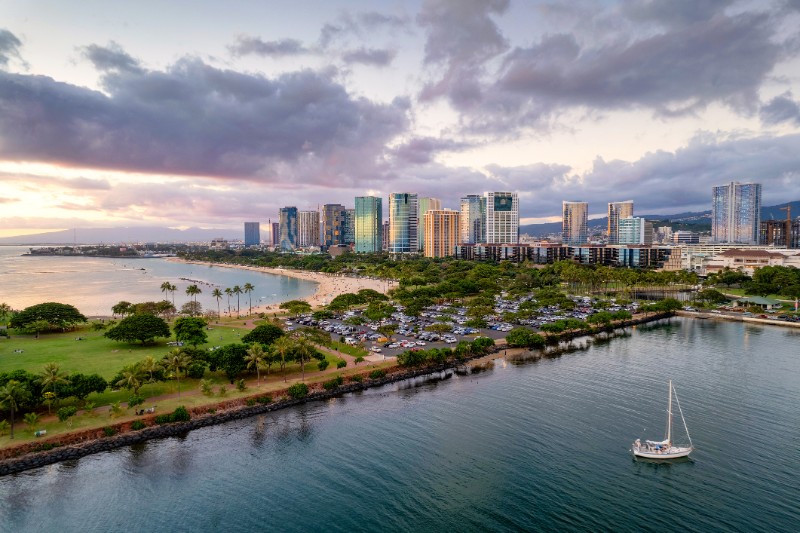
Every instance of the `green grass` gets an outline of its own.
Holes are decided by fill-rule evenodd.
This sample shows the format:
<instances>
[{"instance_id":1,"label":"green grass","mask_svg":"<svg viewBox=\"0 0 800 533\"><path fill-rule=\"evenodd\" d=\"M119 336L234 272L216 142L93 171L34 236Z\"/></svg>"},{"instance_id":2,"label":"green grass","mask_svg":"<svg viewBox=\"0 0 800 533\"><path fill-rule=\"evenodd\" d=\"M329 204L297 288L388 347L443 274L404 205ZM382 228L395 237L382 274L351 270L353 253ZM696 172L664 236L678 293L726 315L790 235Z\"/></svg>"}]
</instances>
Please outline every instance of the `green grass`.
<instances>
[{"instance_id":1,"label":"green grass","mask_svg":"<svg viewBox=\"0 0 800 533\"><path fill-rule=\"evenodd\" d=\"M332 349L340 352L345 353L354 357L362 356L366 356L370 355L369 351L361 347L348 345L337 341L332 341L330 345Z\"/></svg>"}]
</instances>

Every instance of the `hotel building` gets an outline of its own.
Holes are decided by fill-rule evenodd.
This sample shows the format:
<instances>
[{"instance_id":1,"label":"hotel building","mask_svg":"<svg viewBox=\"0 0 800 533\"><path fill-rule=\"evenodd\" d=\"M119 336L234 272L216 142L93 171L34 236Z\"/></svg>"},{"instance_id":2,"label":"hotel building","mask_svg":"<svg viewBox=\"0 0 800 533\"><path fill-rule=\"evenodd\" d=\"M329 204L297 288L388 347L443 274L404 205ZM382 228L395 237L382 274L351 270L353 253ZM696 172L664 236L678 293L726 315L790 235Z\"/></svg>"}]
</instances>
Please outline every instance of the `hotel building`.
<instances>
[{"instance_id":1,"label":"hotel building","mask_svg":"<svg viewBox=\"0 0 800 533\"><path fill-rule=\"evenodd\" d=\"M574 246L582 245L588 243L588 203L577 201L562 201L562 242L567 245Z\"/></svg>"},{"instance_id":2,"label":"hotel building","mask_svg":"<svg viewBox=\"0 0 800 533\"><path fill-rule=\"evenodd\" d=\"M382 198L369 196L355 198L355 251L358 253L365 253L380 252L383 247L383 221Z\"/></svg>"},{"instance_id":3,"label":"hotel building","mask_svg":"<svg viewBox=\"0 0 800 533\"><path fill-rule=\"evenodd\" d=\"M391 193L389 197L389 243L388 252L393 253L415 253L419 252L418 241L418 195L413 193Z\"/></svg>"},{"instance_id":4,"label":"hotel building","mask_svg":"<svg viewBox=\"0 0 800 533\"><path fill-rule=\"evenodd\" d=\"M712 242L725 243L758 244L761 204L761 185L756 183L744 183L732 182L726 185L712 187L712 231L711 238Z\"/></svg>"},{"instance_id":5,"label":"hotel building","mask_svg":"<svg viewBox=\"0 0 800 533\"><path fill-rule=\"evenodd\" d=\"M619 221L633 216L633 200L628 201L614 202L608 203L608 225L607 229L608 235L608 244L618 244Z\"/></svg>"},{"instance_id":6,"label":"hotel building","mask_svg":"<svg viewBox=\"0 0 800 533\"><path fill-rule=\"evenodd\" d=\"M486 200L486 243L519 243L519 202L517 193L507 192L486 192L485 196Z\"/></svg>"},{"instance_id":7,"label":"hotel building","mask_svg":"<svg viewBox=\"0 0 800 533\"><path fill-rule=\"evenodd\" d=\"M425 257L444 257L453 256L459 240L460 228L459 222L460 216L460 212L451 210L431 209L426 212L423 218L424 222L424 239L425 244L424 253Z\"/></svg>"}]
</instances>

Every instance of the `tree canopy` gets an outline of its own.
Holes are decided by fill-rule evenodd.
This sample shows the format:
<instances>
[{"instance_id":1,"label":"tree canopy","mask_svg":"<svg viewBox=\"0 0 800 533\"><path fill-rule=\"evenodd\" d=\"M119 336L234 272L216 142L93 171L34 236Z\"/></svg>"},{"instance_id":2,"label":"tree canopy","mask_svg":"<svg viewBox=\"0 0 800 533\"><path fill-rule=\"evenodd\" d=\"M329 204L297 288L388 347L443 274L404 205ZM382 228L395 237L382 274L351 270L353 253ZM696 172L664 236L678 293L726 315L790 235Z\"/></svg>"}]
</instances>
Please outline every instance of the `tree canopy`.
<instances>
[{"instance_id":1,"label":"tree canopy","mask_svg":"<svg viewBox=\"0 0 800 533\"><path fill-rule=\"evenodd\" d=\"M104 333L104 336L113 340L132 343L139 341L143 344L152 342L159 337L170 337L170 332L168 324L162 318L149 314L134 314L123 319L115 326Z\"/></svg>"},{"instance_id":2,"label":"tree canopy","mask_svg":"<svg viewBox=\"0 0 800 533\"><path fill-rule=\"evenodd\" d=\"M242 337L242 342L247 344L254 343L258 343L267 346L273 343L277 339L284 335L283 330L279 327L272 324L262 324L257 326L252 330Z\"/></svg>"},{"instance_id":3,"label":"tree canopy","mask_svg":"<svg viewBox=\"0 0 800 533\"><path fill-rule=\"evenodd\" d=\"M196 317L181 317L176 319L173 326L173 330L175 334L176 340L182 342L196 346L207 342L207 323L204 319Z\"/></svg>"},{"instance_id":4,"label":"tree canopy","mask_svg":"<svg viewBox=\"0 0 800 533\"><path fill-rule=\"evenodd\" d=\"M25 329L29 326L37 322L43 322L48 324L48 329L59 330L66 330L72 328L78 324L87 322L87 318L77 310L74 306L55 302L47 302L28 307L13 315L9 323L10 328Z\"/></svg>"}]
</instances>

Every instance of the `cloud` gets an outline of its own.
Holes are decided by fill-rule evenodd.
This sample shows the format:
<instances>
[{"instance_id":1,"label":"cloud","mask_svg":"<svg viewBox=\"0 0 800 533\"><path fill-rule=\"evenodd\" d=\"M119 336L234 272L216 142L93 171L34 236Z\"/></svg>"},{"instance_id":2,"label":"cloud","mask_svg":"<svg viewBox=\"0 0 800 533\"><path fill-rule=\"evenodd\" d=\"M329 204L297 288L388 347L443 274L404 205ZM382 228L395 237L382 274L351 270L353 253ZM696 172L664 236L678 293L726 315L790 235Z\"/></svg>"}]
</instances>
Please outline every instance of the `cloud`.
<instances>
[{"instance_id":1,"label":"cloud","mask_svg":"<svg viewBox=\"0 0 800 533\"><path fill-rule=\"evenodd\" d=\"M19 53L19 49L22 45L21 41L12 33L5 29L0 28L0 68L4 68L7 67L11 59L16 59L22 61L21 57Z\"/></svg>"},{"instance_id":2,"label":"cloud","mask_svg":"<svg viewBox=\"0 0 800 533\"><path fill-rule=\"evenodd\" d=\"M71 178L64 178L26 173L4 172L0 171L0 178L11 181L12 180L23 184L31 190L39 190L45 187L49 189L58 188L62 189L88 191L95 190L106 190L110 189L110 183L104 179L96 179L83 177Z\"/></svg>"},{"instance_id":3,"label":"cloud","mask_svg":"<svg viewBox=\"0 0 800 533\"><path fill-rule=\"evenodd\" d=\"M102 46L94 44L82 48L82 53L94 66L98 70L102 72L114 71L136 73L142 73L143 71L138 61L123 50L120 45L115 42L111 41L108 46Z\"/></svg>"},{"instance_id":4,"label":"cloud","mask_svg":"<svg viewBox=\"0 0 800 533\"><path fill-rule=\"evenodd\" d=\"M786 122L792 123L800 125L800 104L792 99L791 91L770 100L767 104L763 105L760 110L760 117L762 121L768 124L778 124Z\"/></svg>"},{"instance_id":5,"label":"cloud","mask_svg":"<svg viewBox=\"0 0 800 533\"><path fill-rule=\"evenodd\" d=\"M417 165L430 163L436 153L446 151L462 151L474 145L447 139L428 137L416 137L391 150L392 152L401 162L413 164Z\"/></svg>"},{"instance_id":6,"label":"cloud","mask_svg":"<svg viewBox=\"0 0 800 533\"><path fill-rule=\"evenodd\" d=\"M19 201L19 199L18 198L10 197L0 197L0 203L14 203Z\"/></svg>"},{"instance_id":7,"label":"cloud","mask_svg":"<svg viewBox=\"0 0 800 533\"><path fill-rule=\"evenodd\" d=\"M318 41L320 47L324 49L330 47L336 40L343 40L350 36L363 37L367 34L372 34L383 27L392 30L408 28L410 21L408 17L375 12L362 12L354 14L344 11L335 22L326 23L321 29Z\"/></svg>"},{"instance_id":8,"label":"cloud","mask_svg":"<svg viewBox=\"0 0 800 533\"><path fill-rule=\"evenodd\" d=\"M342 58L345 63L350 64L357 63L361 64L381 67L388 66L394 59L397 53L396 50L359 48L355 50L349 51L342 54Z\"/></svg>"},{"instance_id":9,"label":"cloud","mask_svg":"<svg viewBox=\"0 0 800 533\"><path fill-rule=\"evenodd\" d=\"M408 128L408 100L398 99L387 105L352 96L328 74L304 69L271 78L215 68L195 58L184 58L162 71L132 69L124 54L116 54L117 61L102 64L128 66L104 71L100 80L106 94L42 77L0 72L0 108L6 110L0 116L0 158L30 160L69 165L156 173L227 177L244 177L274 183L289 179L301 183L358 180L371 173L387 142Z\"/></svg>"},{"instance_id":10,"label":"cloud","mask_svg":"<svg viewBox=\"0 0 800 533\"><path fill-rule=\"evenodd\" d=\"M274 41L264 41L258 37L254 37L243 35L239 35L234 45L229 46L229 51L233 56L238 57L249 55L256 55L264 57L283 57L315 53L304 45L301 41L294 39L285 39Z\"/></svg>"}]
</instances>

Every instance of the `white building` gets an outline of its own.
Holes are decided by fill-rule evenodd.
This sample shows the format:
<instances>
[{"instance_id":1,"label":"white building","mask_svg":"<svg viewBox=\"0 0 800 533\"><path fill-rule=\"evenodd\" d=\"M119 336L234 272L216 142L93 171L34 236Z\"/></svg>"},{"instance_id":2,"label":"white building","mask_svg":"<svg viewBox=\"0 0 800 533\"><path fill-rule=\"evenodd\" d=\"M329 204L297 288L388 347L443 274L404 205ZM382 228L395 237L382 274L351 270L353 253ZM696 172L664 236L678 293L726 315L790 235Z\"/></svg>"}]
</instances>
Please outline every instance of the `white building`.
<instances>
[{"instance_id":1,"label":"white building","mask_svg":"<svg viewBox=\"0 0 800 533\"><path fill-rule=\"evenodd\" d=\"M502 244L519 243L519 201L517 192L488 192L484 194L486 201L486 243Z\"/></svg>"},{"instance_id":2,"label":"white building","mask_svg":"<svg viewBox=\"0 0 800 533\"><path fill-rule=\"evenodd\" d=\"M617 228L618 232L616 238L616 243L621 244L653 245L653 226L651 222L639 217L629 217L621 219L617 222Z\"/></svg>"}]
</instances>

